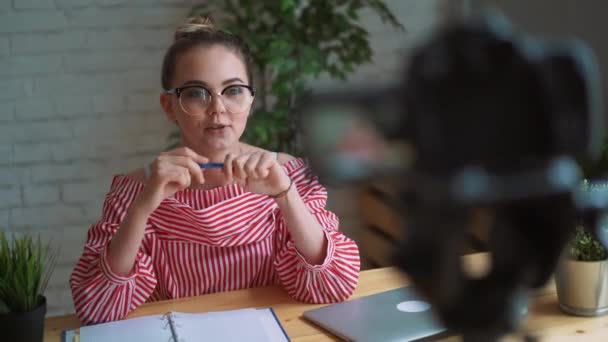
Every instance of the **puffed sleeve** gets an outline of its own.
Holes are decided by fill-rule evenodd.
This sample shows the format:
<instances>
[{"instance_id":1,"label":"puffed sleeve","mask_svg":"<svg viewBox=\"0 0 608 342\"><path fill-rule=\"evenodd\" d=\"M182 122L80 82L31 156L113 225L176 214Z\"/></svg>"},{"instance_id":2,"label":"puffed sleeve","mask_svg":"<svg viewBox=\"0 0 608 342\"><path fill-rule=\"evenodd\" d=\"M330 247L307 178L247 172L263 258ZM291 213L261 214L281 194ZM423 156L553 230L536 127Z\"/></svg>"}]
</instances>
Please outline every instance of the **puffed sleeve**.
<instances>
[{"instance_id":1,"label":"puffed sleeve","mask_svg":"<svg viewBox=\"0 0 608 342\"><path fill-rule=\"evenodd\" d=\"M279 210L277 217L278 243L278 252L275 259L275 267L280 280L290 296L297 300L312 303L330 303L346 300L354 291L357 285L360 267L360 260L358 247L354 241L347 237L338 230L339 220L335 214L325 209L327 198L327 191L309 171L304 161L297 158L286 165L286 171L293 180L299 194L310 212L323 228L327 244L325 260L320 265L312 265L300 254L289 234L284 220Z\"/></svg>"},{"instance_id":2,"label":"puffed sleeve","mask_svg":"<svg viewBox=\"0 0 608 342\"><path fill-rule=\"evenodd\" d=\"M81 321L86 324L112 321L122 319L131 311L143 303L150 297L156 285L157 281L150 257L143 245L138 252L132 273L128 276L121 276L113 272L106 261L107 246L118 229L121 222L125 216L127 210L138 192L142 190L144 186L124 176L117 176L113 179L110 192L106 195L100 220L90 227L82 255L77 262L70 278L70 284L76 312Z\"/></svg>"}]
</instances>

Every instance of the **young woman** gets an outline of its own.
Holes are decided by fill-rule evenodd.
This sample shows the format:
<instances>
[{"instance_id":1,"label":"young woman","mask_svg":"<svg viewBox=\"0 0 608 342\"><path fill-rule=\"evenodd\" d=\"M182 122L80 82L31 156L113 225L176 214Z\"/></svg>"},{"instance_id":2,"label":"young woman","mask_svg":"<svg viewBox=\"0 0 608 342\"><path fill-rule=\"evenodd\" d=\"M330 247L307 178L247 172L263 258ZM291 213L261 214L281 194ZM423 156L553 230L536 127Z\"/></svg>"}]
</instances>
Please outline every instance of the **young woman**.
<instances>
[{"instance_id":1,"label":"young woman","mask_svg":"<svg viewBox=\"0 0 608 342\"><path fill-rule=\"evenodd\" d=\"M326 189L308 172L304 160L269 151L240 142L255 95L253 85L250 50L239 37L217 29L206 18L195 18L176 30L174 42L166 53L163 64L160 103L167 117L179 127L183 146L161 154L148 166L125 175L115 175L105 199L101 219L90 228L83 254L74 269L70 281L76 311L81 320L87 324L121 319L144 302L275 284L281 284L290 296L303 302L326 303L345 300L352 294L357 284L360 264L358 249L355 243L338 231L338 217L324 208L327 200Z\"/></svg>"}]
</instances>

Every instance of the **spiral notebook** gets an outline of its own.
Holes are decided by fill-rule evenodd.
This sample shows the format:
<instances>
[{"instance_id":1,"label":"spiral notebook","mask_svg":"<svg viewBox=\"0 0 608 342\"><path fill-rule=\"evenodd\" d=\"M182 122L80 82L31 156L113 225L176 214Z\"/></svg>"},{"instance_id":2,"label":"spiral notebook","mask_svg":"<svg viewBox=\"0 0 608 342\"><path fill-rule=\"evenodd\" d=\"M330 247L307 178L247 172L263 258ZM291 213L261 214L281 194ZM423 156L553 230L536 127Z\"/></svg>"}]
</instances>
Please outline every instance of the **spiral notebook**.
<instances>
[{"instance_id":1,"label":"spiral notebook","mask_svg":"<svg viewBox=\"0 0 608 342\"><path fill-rule=\"evenodd\" d=\"M153 342L223 341L264 341L279 342L290 341L271 308L259 309L250 308L246 309L201 313L191 313L169 312L163 315L148 316L82 327L77 336L73 330L64 332L64 342L134 342L138 341Z\"/></svg>"}]
</instances>

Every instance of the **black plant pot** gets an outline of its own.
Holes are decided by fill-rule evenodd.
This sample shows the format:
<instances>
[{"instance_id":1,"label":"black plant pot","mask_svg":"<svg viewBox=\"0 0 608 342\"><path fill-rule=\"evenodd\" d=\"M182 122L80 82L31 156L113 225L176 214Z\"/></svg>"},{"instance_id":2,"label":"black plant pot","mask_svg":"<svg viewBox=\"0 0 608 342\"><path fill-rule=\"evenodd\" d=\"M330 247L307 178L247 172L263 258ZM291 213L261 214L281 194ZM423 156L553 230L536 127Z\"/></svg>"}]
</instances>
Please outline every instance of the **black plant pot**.
<instances>
[{"instance_id":1,"label":"black plant pot","mask_svg":"<svg viewBox=\"0 0 608 342\"><path fill-rule=\"evenodd\" d=\"M0 314L0 333L3 341L41 342L43 341L44 327L44 321L47 307L46 306L46 298L41 296L40 305L31 311L23 312L13 312L2 314Z\"/></svg>"}]
</instances>

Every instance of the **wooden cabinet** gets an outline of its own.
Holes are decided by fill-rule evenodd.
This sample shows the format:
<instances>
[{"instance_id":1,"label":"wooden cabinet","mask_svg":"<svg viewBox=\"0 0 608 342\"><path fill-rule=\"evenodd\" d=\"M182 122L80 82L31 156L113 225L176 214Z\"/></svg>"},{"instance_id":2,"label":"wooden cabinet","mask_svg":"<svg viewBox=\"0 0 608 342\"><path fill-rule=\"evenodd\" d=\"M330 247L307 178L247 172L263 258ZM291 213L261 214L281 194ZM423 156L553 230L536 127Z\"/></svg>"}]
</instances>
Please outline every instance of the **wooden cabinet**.
<instances>
[{"instance_id":1,"label":"wooden cabinet","mask_svg":"<svg viewBox=\"0 0 608 342\"><path fill-rule=\"evenodd\" d=\"M358 205L359 213L362 223L358 238L363 268L371 268L391 266L395 264L392 261L398 242L403 238L405 230L404 219L403 215L399 215L398 209L394 206L396 194L394 184L390 181L379 181L362 185L359 196Z\"/></svg>"},{"instance_id":2,"label":"wooden cabinet","mask_svg":"<svg viewBox=\"0 0 608 342\"><path fill-rule=\"evenodd\" d=\"M398 209L395 205L399 180L381 180L362 185L358 197L358 214L362 222L361 227L356 237L360 250L363 269L391 266L394 265L393 258L400 241L406 237L407 227L407 215ZM466 242L462 253L467 254L481 252L486 250L485 245L486 234L472 231L467 236Z\"/></svg>"}]
</instances>

